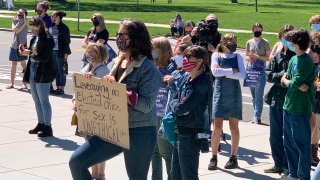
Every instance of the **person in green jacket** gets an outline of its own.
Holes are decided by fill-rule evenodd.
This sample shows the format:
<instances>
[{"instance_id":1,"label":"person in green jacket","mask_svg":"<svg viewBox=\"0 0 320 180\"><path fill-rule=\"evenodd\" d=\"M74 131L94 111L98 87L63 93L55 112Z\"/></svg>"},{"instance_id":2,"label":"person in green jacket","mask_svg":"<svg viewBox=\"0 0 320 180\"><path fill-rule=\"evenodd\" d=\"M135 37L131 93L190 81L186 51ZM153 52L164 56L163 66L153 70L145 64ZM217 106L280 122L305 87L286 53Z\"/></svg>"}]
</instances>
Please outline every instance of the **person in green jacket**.
<instances>
[{"instance_id":1,"label":"person in green jacket","mask_svg":"<svg viewBox=\"0 0 320 180\"><path fill-rule=\"evenodd\" d=\"M314 94L313 91L314 87L313 83L315 78L315 72L313 62L309 55L305 52L308 48L310 39L309 34L305 29L297 29L288 32L284 38L288 41L287 45L290 50L297 54L291 58L288 67L287 72L281 79L282 84L289 88L288 89L283 107L284 111L284 147L287 155L289 174L288 176L292 178L297 178L301 180L310 180L311 152L311 136L310 119Z\"/></svg>"}]
</instances>

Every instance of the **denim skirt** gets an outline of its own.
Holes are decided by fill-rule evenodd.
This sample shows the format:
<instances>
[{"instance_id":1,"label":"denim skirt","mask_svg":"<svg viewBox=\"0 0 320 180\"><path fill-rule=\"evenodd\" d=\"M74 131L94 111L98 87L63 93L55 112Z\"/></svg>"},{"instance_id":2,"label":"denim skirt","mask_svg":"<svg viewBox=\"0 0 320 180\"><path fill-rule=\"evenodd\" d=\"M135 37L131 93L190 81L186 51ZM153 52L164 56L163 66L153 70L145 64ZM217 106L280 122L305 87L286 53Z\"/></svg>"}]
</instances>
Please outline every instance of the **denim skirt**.
<instances>
[{"instance_id":1,"label":"denim skirt","mask_svg":"<svg viewBox=\"0 0 320 180\"><path fill-rule=\"evenodd\" d=\"M242 119L242 97L240 85L239 80L230 79L225 77L219 77L215 79L215 84L213 96L213 108L212 112L213 118L224 118L222 119L236 118L240 120Z\"/></svg>"},{"instance_id":2,"label":"denim skirt","mask_svg":"<svg viewBox=\"0 0 320 180\"><path fill-rule=\"evenodd\" d=\"M11 47L10 49L9 60L10 61L19 61L17 62L27 60L28 56L19 56L17 51L18 50Z\"/></svg>"}]
</instances>

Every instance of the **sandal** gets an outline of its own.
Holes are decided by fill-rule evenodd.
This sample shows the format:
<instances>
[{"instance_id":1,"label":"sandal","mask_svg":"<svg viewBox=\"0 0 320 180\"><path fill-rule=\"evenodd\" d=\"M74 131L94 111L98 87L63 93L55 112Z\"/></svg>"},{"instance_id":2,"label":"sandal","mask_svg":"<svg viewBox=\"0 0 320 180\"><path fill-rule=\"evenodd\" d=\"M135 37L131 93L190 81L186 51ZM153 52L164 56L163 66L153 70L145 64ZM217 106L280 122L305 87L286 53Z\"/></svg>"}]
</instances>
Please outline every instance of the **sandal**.
<instances>
[{"instance_id":1,"label":"sandal","mask_svg":"<svg viewBox=\"0 0 320 180\"><path fill-rule=\"evenodd\" d=\"M7 84L6 89L13 89L15 87L12 85L8 85Z\"/></svg>"},{"instance_id":2,"label":"sandal","mask_svg":"<svg viewBox=\"0 0 320 180\"><path fill-rule=\"evenodd\" d=\"M23 84L20 89L21 90L28 90L28 87L24 84Z\"/></svg>"}]
</instances>

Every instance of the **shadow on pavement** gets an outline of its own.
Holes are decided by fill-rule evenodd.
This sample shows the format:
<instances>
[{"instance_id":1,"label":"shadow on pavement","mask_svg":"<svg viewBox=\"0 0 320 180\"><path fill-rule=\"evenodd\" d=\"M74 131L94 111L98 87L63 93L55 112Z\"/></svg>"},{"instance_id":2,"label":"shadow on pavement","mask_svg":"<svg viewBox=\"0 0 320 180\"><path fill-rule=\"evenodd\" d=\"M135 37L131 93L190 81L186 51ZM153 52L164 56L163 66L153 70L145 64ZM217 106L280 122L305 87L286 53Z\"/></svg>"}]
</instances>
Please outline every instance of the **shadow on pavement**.
<instances>
[{"instance_id":1,"label":"shadow on pavement","mask_svg":"<svg viewBox=\"0 0 320 180\"><path fill-rule=\"evenodd\" d=\"M44 138L40 138L40 140L48 143L45 146L45 147L50 148L61 148L62 150L69 151L73 151L79 147L80 145L79 146L76 142L66 139L61 139L57 137L48 137Z\"/></svg>"},{"instance_id":2,"label":"shadow on pavement","mask_svg":"<svg viewBox=\"0 0 320 180\"><path fill-rule=\"evenodd\" d=\"M270 154L253 150L248 149L243 147L239 147L238 150L238 159L244 161L245 161L250 165L252 165L260 163L260 162L257 161L257 159L268 159ZM231 144L225 141L221 141L220 146L221 144L221 152L218 154L229 157L231 153ZM230 135L225 133L225 136L226 140L230 140L231 139Z\"/></svg>"},{"instance_id":3,"label":"shadow on pavement","mask_svg":"<svg viewBox=\"0 0 320 180\"><path fill-rule=\"evenodd\" d=\"M275 179L277 178L272 178L272 177L261 174L258 174L253 171L247 169L239 168L237 168L241 170L244 172L235 172L229 171L225 169L219 168L219 170L221 170L223 172L230 174L235 177L246 179L250 179L263 180L268 180ZM280 179L280 176L279 177Z\"/></svg>"}]
</instances>

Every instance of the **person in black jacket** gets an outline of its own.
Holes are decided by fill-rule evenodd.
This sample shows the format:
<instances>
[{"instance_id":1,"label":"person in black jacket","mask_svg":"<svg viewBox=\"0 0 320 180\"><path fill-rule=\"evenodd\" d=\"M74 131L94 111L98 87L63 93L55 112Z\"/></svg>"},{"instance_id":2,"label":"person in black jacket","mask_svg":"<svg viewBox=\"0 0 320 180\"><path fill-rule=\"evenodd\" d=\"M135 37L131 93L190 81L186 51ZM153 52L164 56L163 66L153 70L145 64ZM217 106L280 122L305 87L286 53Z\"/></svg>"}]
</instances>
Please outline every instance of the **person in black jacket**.
<instances>
[{"instance_id":1,"label":"person in black jacket","mask_svg":"<svg viewBox=\"0 0 320 180\"><path fill-rule=\"evenodd\" d=\"M201 142L202 138L198 134L203 134L204 130L205 117L204 116L207 105L207 101L209 97L210 83L205 72L205 65L208 63L209 59L208 51L204 48L200 46L190 46L184 51L183 68L186 71L191 75L185 83L181 85L179 95L168 104L176 117L176 140L173 147L171 171L171 178L175 180L190 179L195 180L199 179L198 175L199 161L199 155Z\"/></svg>"},{"instance_id":2,"label":"person in black jacket","mask_svg":"<svg viewBox=\"0 0 320 180\"><path fill-rule=\"evenodd\" d=\"M283 106L285 98L288 88L282 86L280 80L288 68L288 64L290 60L296 53L289 50L287 46L287 42L284 38L285 34L295 28L291 25L284 25L280 31L278 35L279 41L274 46L269 57L270 62L266 70L266 75L268 83L273 83L273 85L268 92L265 97L265 102L270 105L269 109L270 125L270 139L271 152L274 163L273 167L268 168L263 171L266 173L287 173L288 169L288 165L287 158L285 151L284 152L283 125L284 121L283 116L284 111Z\"/></svg>"},{"instance_id":3,"label":"person in black jacket","mask_svg":"<svg viewBox=\"0 0 320 180\"><path fill-rule=\"evenodd\" d=\"M23 78L23 82L30 84L30 88L33 100L34 100L38 119L38 123L35 128L31 129L28 134L38 134L38 137L42 137L53 136L51 125L51 121L52 113L51 106L49 100L50 83L54 80L55 70L52 55L52 50L54 46L54 41L52 37L45 32L44 25L41 19L34 18L29 22L31 31L33 33L33 37L30 42L29 50L23 48L23 46L19 47L21 54L25 55L29 55L29 59L27 64L27 68Z\"/></svg>"},{"instance_id":4,"label":"person in black jacket","mask_svg":"<svg viewBox=\"0 0 320 180\"><path fill-rule=\"evenodd\" d=\"M49 32L53 37L55 44L54 48L53 49L53 59L55 64L56 72L56 85L57 89L52 92L57 95L61 95L64 94L64 88L66 83L67 67L67 63L68 55L71 54L70 45L70 32L68 26L63 23L62 20L66 15L67 14L63 11L55 11L52 13L53 25L49 28Z\"/></svg>"}]
</instances>

